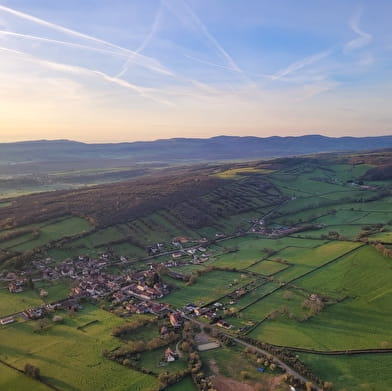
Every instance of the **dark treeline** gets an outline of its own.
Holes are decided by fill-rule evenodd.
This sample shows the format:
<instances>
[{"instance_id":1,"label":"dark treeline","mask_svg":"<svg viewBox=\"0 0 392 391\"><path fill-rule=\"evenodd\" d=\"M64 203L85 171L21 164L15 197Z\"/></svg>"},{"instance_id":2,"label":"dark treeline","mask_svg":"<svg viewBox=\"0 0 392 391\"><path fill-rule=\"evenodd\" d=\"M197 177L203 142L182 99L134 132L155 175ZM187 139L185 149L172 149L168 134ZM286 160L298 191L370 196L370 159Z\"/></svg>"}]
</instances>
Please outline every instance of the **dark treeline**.
<instances>
[{"instance_id":1,"label":"dark treeline","mask_svg":"<svg viewBox=\"0 0 392 391\"><path fill-rule=\"evenodd\" d=\"M171 208L180 203L206 193L221 185L225 181L202 172L198 174L193 173L160 177L154 177L112 184L95 186L76 190L66 190L34 194L23 196L13 199L11 205L0 209L0 227L9 228L43 221L67 215L74 215L87 218L96 226L103 227L113 224L123 223L163 208Z\"/></svg>"}]
</instances>

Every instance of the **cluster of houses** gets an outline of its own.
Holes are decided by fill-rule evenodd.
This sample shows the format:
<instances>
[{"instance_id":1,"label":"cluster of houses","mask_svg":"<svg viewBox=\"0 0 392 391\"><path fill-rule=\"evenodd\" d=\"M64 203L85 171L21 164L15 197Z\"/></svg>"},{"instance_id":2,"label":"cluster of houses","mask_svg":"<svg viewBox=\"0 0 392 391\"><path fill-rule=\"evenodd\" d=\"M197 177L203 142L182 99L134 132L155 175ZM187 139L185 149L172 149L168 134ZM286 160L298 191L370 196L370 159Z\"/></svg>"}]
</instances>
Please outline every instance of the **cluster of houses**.
<instances>
[{"instance_id":1,"label":"cluster of houses","mask_svg":"<svg viewBox=\"0 0 392 391\"><path fill-rule=\"evenodd\" d=\"M154 282L154 276L157 272L153 269L132 273L123 278L126 285L119 288L112 296L115 302L120 303L126 301L132 297L144 300L155 300L161 298L170 292L170 287L161 280L160 279Z\"/></svg>"},{"instance_id":2,"label":"cluster of houses","mask_svg":"<svg viewBox=\"0 0 392 391\"><path fill-rule=\"evenodd\" d=\"M55 264L51 258L36 260L32 262L36 269L41 272L43 279L50 280L54 280L63 277L67 277L73 279L77 279L82 275L88 275L101 272L108 264L108 254L102 254L99 258L95 259L80 255L77 259L67 259L60 263Z\"/></svg>"},{"instance_id":3,"label":"cluster of houses","mask_svg":"<svg viewBox=\"0 0 392 391\"><path fill-rule=\"evenodd\" d=\"M169 346L165 351L164 354L164 360L169 363L174 361L178 359L178 354L174 352L173 351Z\"/></svg>"},{"instance_id":4,"label":"cluster of houses","mask_svg":"<svg viewBox=\"0 0 392 391\"><path fill-rule=\"evenodd\" d=\"M169 310L168 305L161 303L157 303L149 301L139 301L131 300L131 301L127 303L123 303L123 308L129 312L130 313L142 314L146 314L150 313L159 316L165 313Z\"/></svg>"},{"instance_id":5,"label":"cluster of houses","mask_svg":"<svg viewBox=\"0 0 392 391\"><path fill-rule=\"evenodd\" d=\"M193 257L193 259L190 263L196 264L200 264L208 260L209 258L207 254L206 253L207 249L201 246L199 247L194 247L186 249L182 249L176 252L172 253L172 260L176 260L185 256L189 256Z\"/></svg>"},{"instance_id":6,"label":"cluster of houses","mask_svg":"<svg viewBox=\"0 0 392 391\"><path fill-rule=\"evenodd\" d=\"M160 298L169 293L169 287L160 280L150 283L157 271L156 270L160 265L151 265L149 269L144 271L131 273L132 274L115 275L105 271L108 265L108 255L102 254L98 259L92 259L88 257L80 256L76 260L68 259L58 264L53 265L50 257L44 260L34 261L34 265L42 274L42 279L56 279L62 277L67 277L76 281L71 291L70 296L79 298L88 297L95 299L106 297L112 295L113 300L120 303L132 297L134 297L144 300L151 300Z\"/></svg>"},{"instance_id":7,"label":"cluster of houses","mask_svg":"<svg viewBox=\"0 0 392 391\"><path fill-rule=\"evenodd\" d=\"M31 320L35 320L39 319L52 312L59 309L68 310L75 312L83 308L76 299L70 298L47 304L46 304L31 308L29 308L22 312L22 316L26 319Z\"/></svg>"},{"instance_id":8,"label":"cluster of houses","mask_svg":"<svg viewBox=\"0 0 392 391\"><path fill-rule=\"evenodd\" d=\"M290 235L299 232L312 229L320 229L325 226L322 224L297 226L277 226L268 228L263 225L257 225L257 224L252 227L250 231L252 232L261 234L271 238L277 238Z\"/></svg>"},{"instance_id":9,"label":"cluster of houses","mask_svg":"<svg viewBox=\"0 0 392 391\"><path fill-rule=\"evenodd\" d=\"M7 317L2 319L0 319L0 324L3 325L7 325L13 323L15 320L16 319L12 316Z\"/></svg>"},{"instance_id":10,"label":"cluster of houses","mask_svg":"<svg viewBox=\"0 0 392 391\"><path fill-rule=\"evenodd\" d=\"M157 255L163 251L169 251L172 249L178 249L183 250L183 245L186 245L188 242L190 245L195 244L200 244L207 243L208 239L207 238L195 239L191 239L187 237L181 236L177 237L172 238L170 245L162 242L158 242L148 247L147 248L148 255L153 256L153 255Z\"/></svg>"},{"instance_id":11,"label":"cluster of houses","mask_svg":"<svg viewBox=\"0 0 392 391\"><path fill-rule=\"evenodd\" d=\"M178 328L182 326L183 322L183 318L180 312L178 311L177 311L169 314L169 319L170 323L174 328Z\"/></svg>"},{"instance_id":12,"label":"cluster of houses","mask_svg":"<svg viewBox=\"0 0 392 391\"><path fill-rule=\"evenodd\" d=\"M9 292L14 293L19 293L24 291L24 286L26 282L27 281L23 278L18 278L9 283L8 288Z\"/></svg>"},{"instance_id":13,"label":"cluster of houses","mask_svg":"<svg viewBox=\"0 0 392 391\"><path fill-rule=\"evenodd\" d=\"M215 324L220 327L228 329L232 329L234 326L225 321L221 319L221 317L219 314L219 310L224 310L225 308L222 303L217 302L210 306L199 307L192 303L188 303L183 309L188 313L193 314L197 317L202 317L210 321L211 324Z\"/></svg>"}]
</instances>

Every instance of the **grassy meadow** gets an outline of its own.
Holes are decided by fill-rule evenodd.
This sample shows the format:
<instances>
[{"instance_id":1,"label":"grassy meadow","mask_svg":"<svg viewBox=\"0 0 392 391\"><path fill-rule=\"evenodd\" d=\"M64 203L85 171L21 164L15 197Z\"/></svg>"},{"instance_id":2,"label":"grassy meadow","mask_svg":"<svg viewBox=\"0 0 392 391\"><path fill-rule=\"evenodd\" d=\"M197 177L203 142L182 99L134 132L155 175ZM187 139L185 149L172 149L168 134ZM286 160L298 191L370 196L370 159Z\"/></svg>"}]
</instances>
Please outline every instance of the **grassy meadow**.
<instances>
[{"instance_id":1,"label":"grassy meadow","mask_svg":"<svg viewBox=\"0 0 392 391\"><path fill-rule=\"evenodd\" d=\"M2 346L0 353L0 358L18 368L23 369L25 364L29 363L39 367L44 381L65 391L70 390L119 390L140 391L149 390L157 384L155 378L127 368L104 358L102 354L104 350L110 350L119 345L118 341L110 335L111 329L124 321L111 314L88 304L82 311L72 316L64 314L64 324L54 324L49 329L37 332L37 323L33 321L10 325L0 329L0 338ZM78 326L84 325L96 319L97 322L79 330Z\"/></svg>"}]
</instances>

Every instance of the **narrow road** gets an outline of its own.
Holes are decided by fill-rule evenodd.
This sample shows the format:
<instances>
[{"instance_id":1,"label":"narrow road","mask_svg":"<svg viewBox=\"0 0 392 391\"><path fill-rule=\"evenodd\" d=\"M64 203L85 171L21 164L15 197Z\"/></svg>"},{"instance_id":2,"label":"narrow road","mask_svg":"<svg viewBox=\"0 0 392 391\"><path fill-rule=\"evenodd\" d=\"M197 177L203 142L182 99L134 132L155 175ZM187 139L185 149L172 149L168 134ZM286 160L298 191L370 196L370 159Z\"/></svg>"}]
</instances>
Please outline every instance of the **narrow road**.
<instances>
[{"instance_id":1,"label":"narrow road","mask_svg":"<svg viewBox=\"0 0 392 391\"><path fill-rule=\"evenodd\" d=\"M312 381L306 378L286 364L281 360L270 353L264 350L253 345L231 336L225 333L224 333L226 336L230 338L237 343L241 345L249 348L264 355L271 356L273 357L273 361L275 364L279 366L286 371L286 372L304 383L308 382L312 383L313 390L319 391L323 391L323 389L314 384L313 383Z\"/></svg>"},{"instance_id":2,"label":"narrow road","mask_svg":"<svg viewBox=\"0 0 392 391\"><path fill-rule=\"evenodd\" d=\"M183 355L180 349L179 350L179 345L182 341L182 338L181 340L177 342L175 349L175 351L180 358L184 357L183 356Z\"/></svg>"},{"instance_id":3,"label":"narrow road","mask_svg":"<svg viewBox=\"0 0 392 391\"><path fill-rule=\"evenodd\" d=\"M226 333L219 328L219 332L223 334L240 345L247 347L266 356L272 357L275 364L279 366L284 370L290 375L304 383L308 382L312 383L312 389L316 391L322 391L324 390L313 383L313 382L305 377L289 366L280 359L275 356L269 352L258 347L241 340L231 335ZM184 318L192 322L198 324L202 329L205 325L205 324L193 318L183 314L183 318ZM218 329L213 326L213 328ZM211 325L208 326L211 327Z\"/></svg>"}]
</instances>

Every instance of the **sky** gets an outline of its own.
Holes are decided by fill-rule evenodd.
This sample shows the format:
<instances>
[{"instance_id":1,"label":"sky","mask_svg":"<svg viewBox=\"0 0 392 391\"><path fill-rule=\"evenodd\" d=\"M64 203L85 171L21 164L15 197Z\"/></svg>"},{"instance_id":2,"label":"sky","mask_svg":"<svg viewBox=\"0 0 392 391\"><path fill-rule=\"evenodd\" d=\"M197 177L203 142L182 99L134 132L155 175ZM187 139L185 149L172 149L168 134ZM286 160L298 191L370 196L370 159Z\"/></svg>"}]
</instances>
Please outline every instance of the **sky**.
<instances>
[{"instance_id":1,"label":"sky","mask_svg":"<svg viewBox=\"0 0 392 391\"><path fill-rule=\"evenodd\" d=\"M360 136L392 134L390 101L392 97L392 2L388 0L300 0L82 0L0 0L0 142L42 139L69 139L87 142L112 142L159 139L177 137L210 137L220 135L258 136L320 134L336 137L348 135Z\"/></svg>"}]
</instances>

